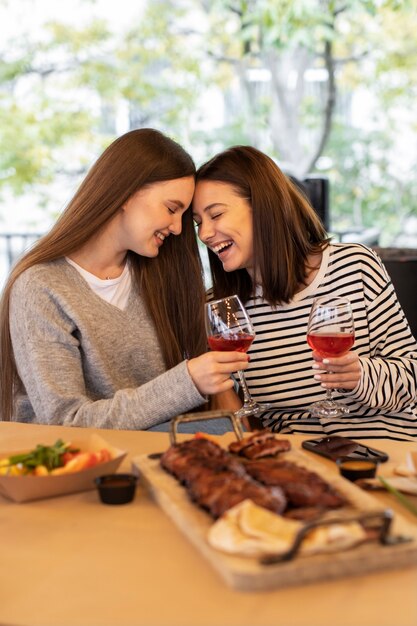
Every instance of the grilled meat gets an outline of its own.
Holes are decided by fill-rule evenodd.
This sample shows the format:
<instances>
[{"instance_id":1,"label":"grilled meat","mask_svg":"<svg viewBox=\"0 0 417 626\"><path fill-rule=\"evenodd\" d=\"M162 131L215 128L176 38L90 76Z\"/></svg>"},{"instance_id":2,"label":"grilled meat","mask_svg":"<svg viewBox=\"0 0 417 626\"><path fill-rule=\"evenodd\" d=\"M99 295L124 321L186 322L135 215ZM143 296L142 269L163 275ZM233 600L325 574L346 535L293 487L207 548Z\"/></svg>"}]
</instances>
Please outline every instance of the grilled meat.
<instances>
[{"instance_id":1,"label":"grilled meat","mask_svg":"<svg viewBox=\"0 0 417 626\"><path fill-rule=\"evenodd\" d=\"M288 461L284 461L275 459L248 461L245 465L246 471L254 478L265 485L274 486L280 486L284 492L290 504L295 507L313 507L318 506L324 509L333 508L337 508L347 503L344 498L317 474Z\"/></svg>"},{"instance_id":2,"label":"grilled meat","mask_svg":"<svg viewBox=\"0 0 417 626\"><path fill-rule=\"evenodd\" d=\"M268 439L261 443L254 444L246 448L242 451L243 456L249 459L258 459L266 457L275 456L279 453L291 450L291 445L289 441L284 439Z\"/></svg>"},{"instance_id":3,"label":"grilled meat","mask_svg":"<svg viewBox=\"0 0 417 626\"><path fill-rule=\"evenodd\" d=\"M186 481L189 471L192 466L200 465L203 460L214 459L217 465L222 464L228 467L240 468L240 463L228 454L228 453L215 443L207 439L201 438L196 438L172 446L165 452L161 458L161 465L182 482ZM207 461L209 463L214 461Z\"/></svg>"},{"instance_id":4,"label":"grilled meat","mask_svg":"<svg viewBox=\"0 0 417 626\"><path fill-rule=\"evenodd\" d=\"M252 435L240 441L232 442L229 446L229 451L235 454L251 459L256 459L275 455L281 452L287 451L291 449L291 445L288 439L277 439L273 433L265 429L266 430L257 431Z\"/></svg>"},{"instance_id":5,"label":"grilled meat","mask_svg":"<svg viewBox=\"0 0 417 626\"><path fill-rule=\"evenodd\" d=\"M171 447L164 454L161 459L161 465L185 485L191 498L208 511L216 518L235 505L244 500L250 498L257 504L278 513L282 513L288 504L282 490L278 487L272 489L256 482L246 472L244 467L240 462L214 443L203 439L193 439Z\"/></svg>"},{"instance_id":6,"label":"grilled meat","mask_svg":"<svg viewBox=\"0 0 417 626\"><path fill-rule=\"evenodd\" d=\"M325 512L327 510L320 506L313 506L311 507L307 507L289 508L284 512L283 517L296 520L301 521L309 522L318 520Z\"/></svg>"},{"instance_id":7,"label":"grilled meat","mask_svg":"<svg viewBox=\"0 0 417 626\"><path fill-rule=\"evenodd\" d=\"M228 448L237 454L247 456L244 460L231 454L209 439L203 438L195 438L170 447L161 457L161 464L164 469L176 477L186 488L190 498L216 518L241 501L248 499L276 513L297 519L308 520L317 518L326 510L340 507L346 503L344 498L317 474L288 461L272 458L258 458L277 448L288 450L291 444L287 441L275 439L274 434L267 431L259 431L242 441L232 443Z\"/></svg>"},{"instance_id":8,"label":"grilled meat","mask_svg":"<svg viewBox=\"0 0 417 626\"><path fill-rule=\"evenodd\" d=\"M282 490L278 488L269 488L254 481L247 475L236 475L229 472L222 471L206 474L201 473L196 481L188 485L190 496L201 506L209 511L215 519L227 510L245 499L250 499L257 504L280 514L285 510L287 503Z\"/></svg>"}]
</instances>

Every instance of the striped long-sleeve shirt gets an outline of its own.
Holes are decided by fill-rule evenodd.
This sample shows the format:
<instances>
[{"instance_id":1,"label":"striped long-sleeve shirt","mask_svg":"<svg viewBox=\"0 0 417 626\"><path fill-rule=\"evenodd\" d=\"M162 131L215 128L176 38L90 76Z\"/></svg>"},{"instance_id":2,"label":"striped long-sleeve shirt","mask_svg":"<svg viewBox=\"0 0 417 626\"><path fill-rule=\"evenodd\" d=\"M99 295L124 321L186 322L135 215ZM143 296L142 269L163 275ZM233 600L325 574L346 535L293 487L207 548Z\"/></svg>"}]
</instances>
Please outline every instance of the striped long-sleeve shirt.
<instances>
[{"instance_id":1,"label":"striped long-sleeve shirt","mask_svg":"<svg viewBox=\"0 0 417 626\"><path fill-rule=\"evenodd\" d=\"M332 244L324 251L320 270L310 285L296 295L289 304L273 308L260 297L250 299L245 305L255 327L256 336L249 352L251 361L245 373L250 391L255 400L269 402L273 408L262 416L264 425L277 432L292 433L336 434L357 438L383 437L400 440L411 440L417 437L417 343L411 333L389 277L378 256L365 246L356 244ZM334 399L348 406L349 414L336 418L312 418L308 409L312 403L324 397L325 391L314 377L312 353L306 341L307 323L313 299L328 294L349 298L353 307L355 330L355 343L353 348L359 355L362 367L361 379L354 390L335 390Z\"/></svg>"}]
</instances>

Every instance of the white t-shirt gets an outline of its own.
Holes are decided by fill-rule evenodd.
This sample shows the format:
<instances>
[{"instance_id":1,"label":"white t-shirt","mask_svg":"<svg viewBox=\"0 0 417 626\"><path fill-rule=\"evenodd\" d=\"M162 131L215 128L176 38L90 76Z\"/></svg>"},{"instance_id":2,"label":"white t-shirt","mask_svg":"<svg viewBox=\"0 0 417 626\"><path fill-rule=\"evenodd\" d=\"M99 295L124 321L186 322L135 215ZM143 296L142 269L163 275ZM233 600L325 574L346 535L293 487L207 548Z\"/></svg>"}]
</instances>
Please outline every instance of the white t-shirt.
<instances>
[{"instance_id":1,"label":"white t-shirt","mask_svg":"<svg viewBox=\"0 0 417 626\"><path fill-rule=\"evenodd\" d=\"M115 306L123 310L126 308L131 289L132 281L129 263L127 262L122 273L119 277L112 279L101 279L87 271L66 256L66 261L77 270L86 281L90 287L98 296Z\"/></svg>"}]
</instances>

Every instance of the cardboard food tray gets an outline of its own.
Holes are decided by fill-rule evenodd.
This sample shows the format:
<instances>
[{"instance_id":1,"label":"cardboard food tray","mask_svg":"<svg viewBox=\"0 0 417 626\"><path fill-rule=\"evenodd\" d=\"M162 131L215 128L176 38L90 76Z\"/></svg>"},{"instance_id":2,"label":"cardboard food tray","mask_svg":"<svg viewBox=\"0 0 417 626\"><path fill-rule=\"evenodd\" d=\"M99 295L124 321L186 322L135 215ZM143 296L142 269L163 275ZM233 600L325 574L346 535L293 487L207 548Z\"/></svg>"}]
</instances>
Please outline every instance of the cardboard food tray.
<instances>
[{"instance_id":1,"label":"cardboard food tray","mask_svg":"<svg viewBox=\"0 0 417 626\"><path fill-rule=\"evenodd\" d=\"M213 522L212 518L189 499L186 491L178 481L161 468L159 460L144 455L133 458L133 466L139 472L154 498L164 511L214 568L232 588L244 591L258 591L351 575L363 574L368 572L401 567L417 563L417 526L410 524L400 515L396 514L392 523L391 532L412 537L410 542L395 545L383 545L376 541L368 542L345 551L307 556L297 555L293 560L272 565L262 565L257 558L233 556L213 549L207 541L207 532ZM319 462L308 458L303 452L292 451L279 456L297 463L318 474L337 489L359 513L365 513L379 511L383 508L376 499L345 479L336 475L333 479Z\"/></svg>"},{"instance_id":2,"label":"cardboard food tray","mask_svg":"<svg viewBox=\"0 0 417 626\"><path fill-rule=\"evenodd\" d=\"M115 472L127 453L114 447L98 435L91 435L83 439L71 439L71 446L79 449L83 452L95 452L104 448L110 451L112 456L111 460L77 472L60 475L42 476L0 476L0 494L5 497L16 502L20 503L93 489L95 488L94 479L98 476ZM13 451L0 453L0 459L16 454L29 451L25 450ZM53 445L56 440L37 442L45 445ZM30 449L36 448L36 442Z\"/></svg>"}]
</instances>

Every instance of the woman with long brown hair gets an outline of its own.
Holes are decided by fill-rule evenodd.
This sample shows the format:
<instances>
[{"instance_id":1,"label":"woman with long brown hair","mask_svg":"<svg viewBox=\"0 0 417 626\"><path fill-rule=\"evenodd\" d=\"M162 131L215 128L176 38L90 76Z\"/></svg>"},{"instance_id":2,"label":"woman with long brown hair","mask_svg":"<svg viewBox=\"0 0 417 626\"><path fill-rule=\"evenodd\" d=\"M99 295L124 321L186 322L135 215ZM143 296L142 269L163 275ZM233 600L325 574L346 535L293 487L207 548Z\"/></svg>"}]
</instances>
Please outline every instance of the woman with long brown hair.
<instances>
[{"instance_id":1,"label":"woman with long brown hair","mask_svg":"<svg viewBox=\"0 0 417 626\"><path fill-rule=\"evenodd\" d=\"M216 299L233 294L239 295L252 320L257 335L249 351L250 361L245 377L254 400L270 404L270 409L259 416L264 426L283 433L339 434L355 437L384 437L398 439L415 439L417 435L417 347L388 275L378 256L364 245L332 243L314 210L300 191L267 155L250 146L235 146L214 157L198 169L193 204L193 211L200 238L208 248L213 284L211 296ZM316 351L311 352L306 340L308 319L314 299L321 296L348 298L352 306L355 329L354 348L341 356L325 358ZM326 389L334 390L335 399L344 406L337 415L318 415L311 411L312 404L322 399ZM237 407L238 402L231 389L218 401L223 408Z\"/></svg>"},{"instance_id":2,"label":"woman with long brown hair","mask_svg":"<svg viewBox=\"0 0 417 626\"><path fill-rule=\"evenodd\" d=\"M230 373L247 365L247 356L239 353L207 352L203 316L204 291L201 265L189 209L195 185L195 168L192 158L180 145L155 129L132 130L115 140L94 164L66 209L51 230L16 264L4 289L1 308L1 344L0 369L2 418L22 421L108 428L150 428L204 403L207 395L231 388Z\"/></svg>"}]
</instances>

